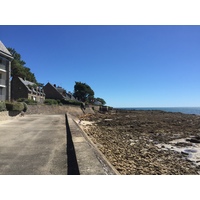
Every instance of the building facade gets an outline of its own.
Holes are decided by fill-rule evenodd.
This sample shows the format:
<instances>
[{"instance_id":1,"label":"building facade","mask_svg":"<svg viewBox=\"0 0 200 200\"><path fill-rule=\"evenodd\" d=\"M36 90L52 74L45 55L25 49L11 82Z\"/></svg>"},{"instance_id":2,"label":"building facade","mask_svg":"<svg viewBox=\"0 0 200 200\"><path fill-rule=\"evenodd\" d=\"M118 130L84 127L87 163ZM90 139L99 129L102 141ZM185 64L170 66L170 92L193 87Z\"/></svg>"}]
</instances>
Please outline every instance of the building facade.
<instances>
[{"instance_id":1,"label":"building facade","mask_svg":"<svg viewBox=\"0 0 200 200\"><path fill-rule=\"evenodd\" d=\"M13 59L12 55L11 54L1 41L0 42L0 101L4 101L6 100L10 101L11 99L11 85L10 81L11 73L11 62Z\"/></svg>"},{"instance_id":2,"label":"building facade","mask_svg":"<svg viewBox=\"0 0 200 200\"><path fill-rule=\"evenodd\" d=\"M13 77L11 83L11 94L12 100L16 100L22 98L27 99L31 99L40 103L43 103L45 99L45 95L44 90L39 87L34 83L23 79L19 77Z\"/></svg>"},{"instance_id":3,"label":"building facade","mask_svg":"<svg viewBox=\"0 0 200 200\"><path fill-rule=\"evenodd\" d=\"M56 87L55 83L54 85L53 85L49 83L47 83L44 87L44 91L46 95L46 99L54 99L58 100L56 99L62 100L60 99L71 100L76 100L73 96L72 94L66 92L66 90L61 87Z\"/></svg>"}]
</instances>

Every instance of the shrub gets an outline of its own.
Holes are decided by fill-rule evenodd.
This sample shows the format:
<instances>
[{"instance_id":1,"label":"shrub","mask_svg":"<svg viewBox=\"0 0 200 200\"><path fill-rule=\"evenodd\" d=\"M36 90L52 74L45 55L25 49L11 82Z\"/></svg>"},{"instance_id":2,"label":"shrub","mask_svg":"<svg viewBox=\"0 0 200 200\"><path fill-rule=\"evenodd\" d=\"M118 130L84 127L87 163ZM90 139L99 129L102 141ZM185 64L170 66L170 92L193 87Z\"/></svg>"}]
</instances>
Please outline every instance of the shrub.
<instances>
[{"instance_id":1,"label":"shrub","mask_svg":"<svg viewBox=\"0 0 200 200\"><path fill-rule=\"evenodd\" d=\"M6 109L9 111L23 111L25 108L24 103L20 102L16 102L12 103L10 102L6 102Z\"/></svg>"},{"instance_id":2,"label":"shrub","mask_svg":"<svg viewBox=\"0 0 200 200\"><path fill-rule=\"evenodd\" d=\"M81 106L82 104L83 103L78 101L72 100L68 100L62 99L61 102L63 105L76 105Z\"/></svg>"},{"instance_id":3,"label":"shrub","mask_svg":"<svg viewBox=\"0 0 200 200\"><path fill-rule=\"evenodd\" d=\"M21 102L17 102L13 104L13 111L23 111L24 109L24 104Z\"/></svg>"},{"instance_id":4,"label":"shrub","mask_svg":"<svg viewBox=\"0 0 200 200\"><path fill-rule=\"evenodd\" d=\"M0 113L2 111L6 111L7 109L6 110L6 106L5 102L0 102Z\"/></svg>"},{"instance_id":5,"label":"shrub","mask_svg":"<svg viewBox=\"0 0 200 200\"><path fill-rule=\"evenodd\" d=\"M49 105L58 105L58 101L54 99L45 99L44 104Z\"/></svg>"},{"instance_id":6,"label":"shrub","mask_svg":"<svg viewBox=\"0 0 200 200\"><path fill-rule=\"evenodd\" d=\"M37 101L35 101L32 99L25 99L25 101L24 102L29 105L37 105Z\"/></svg>"},{"instance_id":7,"label":"shrub","mask_svg":"<svg viewBox=\"0 0 200 200\"><path fill-rule=\"evenodd\" d=\"M61 103L60 99L58 99L56 100L59 105Z\"/></svg>"},{"instance_id":8,"label":"shrub","mask_svg":"<svg viewBox=\"0 0 200 200\"><path fill-rule=\"evenodd\" d=\"M24 102L23 103L24 107L23 111L26 112L28 108L27 104Z\"/></svg>"},{"instance_id":9,"label":"shrub","mask_svg":"<svg viewBox=\"0 0 200 200\"><path fill-rule=\"evenodd\" d=\"M6 104L6 109L9 111L13 110L13 103L9 102L4 103Z\"/></svg>"},{"instance_id":10,"label":"shrub","mask_svg":"<svg viewBox=\"0 0 200 200\"><path fill-rule=\"evenodd\" d=\"M32 99L21 98L16 101L18 102L24 102L29 105L37 105L37 101L35 101Z\"/></svg>"}]
</instances>

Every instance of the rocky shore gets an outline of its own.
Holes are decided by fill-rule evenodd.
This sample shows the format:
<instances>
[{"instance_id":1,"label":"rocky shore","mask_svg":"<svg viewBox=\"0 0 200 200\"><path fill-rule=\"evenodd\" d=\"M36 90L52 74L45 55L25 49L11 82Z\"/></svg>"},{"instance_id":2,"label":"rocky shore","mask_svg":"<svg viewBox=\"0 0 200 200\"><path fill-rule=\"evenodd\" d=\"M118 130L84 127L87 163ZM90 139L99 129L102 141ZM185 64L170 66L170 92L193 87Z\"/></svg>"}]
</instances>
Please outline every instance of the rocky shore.
<instances>
[{"instance_id":1,"label":"rocky shore","mask_svg":"<svg viewBox=\"0 0 200 200\"><path fill-rule=\"evenodd\" d=\"M111 113L99 113L83 115L79 117L81 121L80 126L97 146L99 150L103 153L113 166L118 170L120 174L133 175L141 175L139 174L150 175L163 174L167 175L190 174L194 175L200 173L200 116L194 115L190 115L179 113L175 113L159 111L126 111L118 110L117 112Z\"/></svg>"}]
</instances>

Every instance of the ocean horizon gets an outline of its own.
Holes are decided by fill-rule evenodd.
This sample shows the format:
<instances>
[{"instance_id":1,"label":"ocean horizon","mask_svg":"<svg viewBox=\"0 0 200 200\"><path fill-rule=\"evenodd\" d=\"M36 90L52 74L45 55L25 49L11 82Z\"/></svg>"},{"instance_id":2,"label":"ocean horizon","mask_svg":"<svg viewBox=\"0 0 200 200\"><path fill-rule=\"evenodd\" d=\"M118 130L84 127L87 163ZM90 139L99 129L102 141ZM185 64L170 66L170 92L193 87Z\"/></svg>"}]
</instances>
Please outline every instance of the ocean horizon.
<instances>
[{"instance_id":1,"label":"ocean horizon","mask_svg":"<svg viewBox=\"0 0 200 200\"><path fill-rule=\"evenodd\" d=\"M200 115L200 107L117 107L114 109L130 110L159 110L169 112L178 112L186 114L191 114Z\"/></svg>"}]
</instances>

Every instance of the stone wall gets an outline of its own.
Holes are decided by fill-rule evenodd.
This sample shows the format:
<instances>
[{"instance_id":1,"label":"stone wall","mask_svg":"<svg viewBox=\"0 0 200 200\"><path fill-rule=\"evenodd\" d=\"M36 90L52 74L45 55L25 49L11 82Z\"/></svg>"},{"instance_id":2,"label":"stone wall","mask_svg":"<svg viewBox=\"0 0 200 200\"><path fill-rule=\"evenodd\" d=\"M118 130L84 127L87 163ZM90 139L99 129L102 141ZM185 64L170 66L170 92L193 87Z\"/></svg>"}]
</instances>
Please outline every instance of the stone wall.
<instances>
[{"instance_id":1,"label":"stone wall","mask_svg":"<svg viewBox=\"0 0 200 200\"><path fill-rule=\"evenodd\" d=\"M80 116L84 114L90 113L94 113L93 109L90 107L86 108L83 113L83 111L79 106L65 105L61 106L55 105L47 105L42 104L38 105L28 105L28 108L26 113L25 114L25 115L34 114L64 114L68 113L72 115L73 116ZM19 112L17 111L13 111L7 112L9 111L2 111L4 112L0 112L0 121L4 121L5 120L13 118L11 117L21 116Z\"/></svg>"},{"instance_id":2,"label":"stone wall","mask_svg":"<svg viewBox=\"0 0 200 200\"><path fill-rule=\"evenodd\" d=\"M28 108L26 113L24 114L64 114L68 113L74 116L84 115L82 114L84 114L82 110L79 106L65 105L61 106L55 105L46 105L40 104L42 105L28 105ZM86 113L90 112L93 112L92 109L87 109Z\"/></svg>"},{"instance_id":3,"label":"stone wall","mask_svg":"<svg viewBox=\"0 0 200 200\"><path fill-rule=\"evenodd\" d=\"M1 112L0 113L0 121L4 121L9 119L13 119L13 117L17 117L22 116L20 114L22 113L18 111L3 111Z\"/></svg>"},{"instance_id":4,"label":"stone wall","mask_svg":"<svg viewBox=\"0 0 200 200\"><path fill-rule=\"evenodd\" d=\"M0 112L0 121L2 121L6 120L10 118L9 115L8 111L4 111Z\"/></svg>"}]
</instances>

